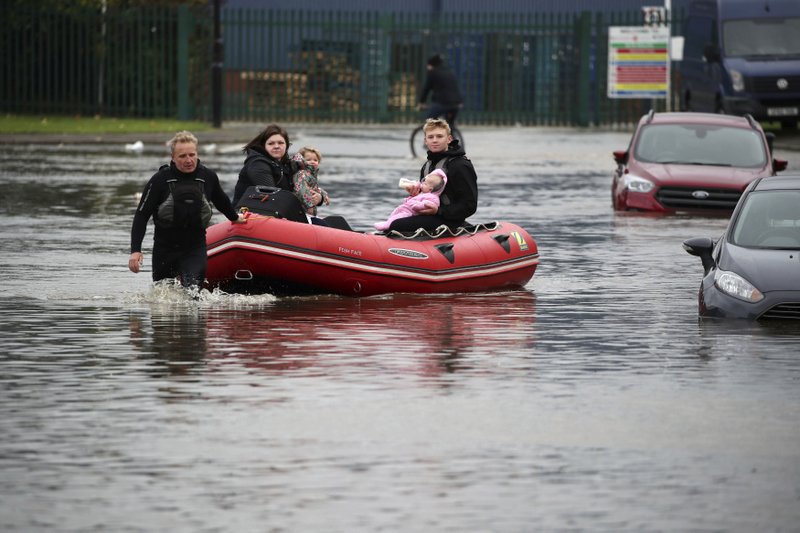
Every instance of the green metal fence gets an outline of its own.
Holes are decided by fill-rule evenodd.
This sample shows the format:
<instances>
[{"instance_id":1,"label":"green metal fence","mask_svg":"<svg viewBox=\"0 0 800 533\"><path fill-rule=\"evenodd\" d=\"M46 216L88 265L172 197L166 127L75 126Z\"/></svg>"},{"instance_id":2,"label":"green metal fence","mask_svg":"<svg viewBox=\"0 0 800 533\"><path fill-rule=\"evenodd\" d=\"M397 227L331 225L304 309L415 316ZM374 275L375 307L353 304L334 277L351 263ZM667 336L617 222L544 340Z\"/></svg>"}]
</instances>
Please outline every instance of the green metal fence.
<instances>
[{"instance_id":1,"label":"green metal fence","mask_svg":"<svg viewBox=\"0 0 800 533\"><path fill-rule=\"evenodd\" d=\"M258 121L414 122L420 118L415 97L424 77L426 57L441 52L458 78L466 100L460 121L475 124L569 125L628 125L651 107L665 108L665 101L608 99L606 95L608 27L641 25L641 12L605 14L500 13L496 14L443 14L433 20L429 14L362 12L286 11L224 8L221 13L225 53L223 77L223 120ZM77 8L60 14L18 10L9 14L0 41L3 60L0 102L3 112L90 114L211 120L211 60L213 23L210 10L182 8L135 8L101 11Z\"/></svg>"},{"instance_id":2,"label":"green metal fence","mask_svg":"<svg viewBox=\"0 0 800 533\"><path fill-rule=\"evenodd\" d=\"M194 17L188 8L134 8L103 11L77 6L61 13L31 7L8 10L4 15L3 29L0 35L0 55L3 59L0 69L0 105L3 111L19 113L45 113L147 117L170 117L191 118L197 103L204 107L207 94L207 74L210 62L205 27L209 21L203 12L201 18ZM201 89L195 94L188 89L190 84Z\"/></svg>"}]
</instances>

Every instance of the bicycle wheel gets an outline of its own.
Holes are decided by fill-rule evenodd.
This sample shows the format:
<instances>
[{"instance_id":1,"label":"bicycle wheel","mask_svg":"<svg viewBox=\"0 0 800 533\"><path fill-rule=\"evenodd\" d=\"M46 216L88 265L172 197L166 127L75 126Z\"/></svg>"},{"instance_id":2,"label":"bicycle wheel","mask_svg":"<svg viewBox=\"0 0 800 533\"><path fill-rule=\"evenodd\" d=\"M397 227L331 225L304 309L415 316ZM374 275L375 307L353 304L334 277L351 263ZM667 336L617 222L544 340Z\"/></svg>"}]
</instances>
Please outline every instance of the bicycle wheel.
<instances>
[{"instance_id":1,"label":"bicycle wheel","mask_svg":"<svg viewBox=\"0 0 800 533\"><path fill-rule=\"evenodd\" d=\"M424 144L424 135L422 135L423 125L420 125L413 130L410 137L410 146L413 157L417 158L422 156L427 153L427 149Z\"/></svg>"},{"instance_id":2,"label":"bicycle wheel","mask_svg":"<svg viewBox=\"0 0 800 533\"><path fill-rule=\"evenodd\" d=\"M458 139L459 141L460 148L465 150L465 140L462 134L458 128L452 126L451 131L451 135L452 135L454 139Z\"/></svg>"}]
</instances>

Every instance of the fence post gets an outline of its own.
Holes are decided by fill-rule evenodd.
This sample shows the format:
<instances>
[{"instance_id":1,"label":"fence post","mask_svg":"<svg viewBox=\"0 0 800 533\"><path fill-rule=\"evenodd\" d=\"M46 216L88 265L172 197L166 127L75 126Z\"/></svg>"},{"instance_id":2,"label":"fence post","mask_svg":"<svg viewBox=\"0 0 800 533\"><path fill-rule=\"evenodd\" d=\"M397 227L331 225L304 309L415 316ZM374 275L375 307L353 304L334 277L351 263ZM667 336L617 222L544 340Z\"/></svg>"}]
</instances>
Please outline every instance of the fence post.
<instances>
[{"instance_id":1,"label":"fence post","mask_svg":"<svg viewBox=\"0 0 800 533\"><path fill-rule=\"evenodd\" d=\"M380 123L385 123L389 122L389 112L388 105L390 89L390 81L389 83L391 60L391 34L393 26L393 17L389 14L381 14L379 17L378 47L380 54L376 65L378 69L377 76L378 83L376 88L380 95L378 99L379 104L378 115L378 119Z\"/></svg>"},{"instance_id":2,"label":"fence post","mask_svg":"<svg viewBox=\"0 0 800 533\"><path fill-rule=\"evenodd\" d=\"M222 79L224 56L223 37L221 31L221 0L213 0L213 34L212 67L212 127L217 128L222 128L223 92L223 83Z\"/></svg>"},{"instance_id":3,"label":"fence post","mask_svg":"<svg viewBox=\"0 0 800 533\"><path fill-rule=\"evenodd\" d=\"M178 7L177 60L177 107L179 120L190 120L189 72L189 53L190 13L187 5L182 4Z\"/></svg>"},{"instance_id":4,"label":"fence post","mask_svg":"<svg viewBox=\"0 0 800 533\"><path fill-rule=\"evenodd\" d=\"M587 11L582 11L580 15L578 27L579 29L579 45L580 55L578 77L578 125L585 127L589 125L589 105L590 83L591 47L591 13Z\"/></svg>"}]
</instances>

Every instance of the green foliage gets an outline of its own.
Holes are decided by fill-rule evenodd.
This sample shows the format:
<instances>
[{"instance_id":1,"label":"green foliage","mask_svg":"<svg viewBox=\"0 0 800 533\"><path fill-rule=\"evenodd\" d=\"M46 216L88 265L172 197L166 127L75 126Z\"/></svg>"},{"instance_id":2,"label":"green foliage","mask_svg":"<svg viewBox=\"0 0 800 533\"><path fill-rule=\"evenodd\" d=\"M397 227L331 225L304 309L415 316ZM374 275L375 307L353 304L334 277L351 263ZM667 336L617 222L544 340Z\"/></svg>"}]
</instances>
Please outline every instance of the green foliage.
<instances>
[{"instance_id":1,"label":"green foliage","mask_svg":"<svg viewBox=\"0 0 800 533\"><path fill-rule=\"evenodd\" d=\"M209 7L209 0L5 0L4 11L7 13L15 8L31 8L50 13L69 13L76 10L93 9L101 10L104 6L108 9L121 9L139 7L175 7L181 5L187 5L191 7Z\"/></svg>"}]
</instances>

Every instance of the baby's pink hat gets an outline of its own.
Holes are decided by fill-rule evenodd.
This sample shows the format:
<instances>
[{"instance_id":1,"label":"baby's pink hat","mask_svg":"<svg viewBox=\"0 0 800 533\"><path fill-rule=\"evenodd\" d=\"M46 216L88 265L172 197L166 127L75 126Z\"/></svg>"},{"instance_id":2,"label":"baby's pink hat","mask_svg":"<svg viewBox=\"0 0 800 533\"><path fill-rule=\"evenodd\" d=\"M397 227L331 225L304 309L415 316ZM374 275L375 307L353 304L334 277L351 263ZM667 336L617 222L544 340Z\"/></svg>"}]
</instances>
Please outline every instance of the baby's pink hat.
<instances>
[{"instance_id":1,"label":"baby's pink hat","mask_svg":"<svg viewBox=\"0 0 800 533\"><path fill-rule=\"evenodd\" d=\"M430 173L440 175L445 181L447 180L447 176L445 172L443 170L439 169L435 169Z\"/></svg>"},{"instance_id":2,"label":"baby's pink hat","mask_svg":"<svg viewBox=\"0 0 800 533\"><path fill-rule=\"evenodd\" d=\"M439 175L442 179L442 183L440 187L433 191L436 195L441 195L441 193L444 189L448 181L446 173L440 169L435 169L429 173L431 174L435 174Z\"/></svg>"}]
</instances>

